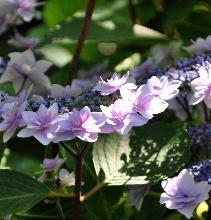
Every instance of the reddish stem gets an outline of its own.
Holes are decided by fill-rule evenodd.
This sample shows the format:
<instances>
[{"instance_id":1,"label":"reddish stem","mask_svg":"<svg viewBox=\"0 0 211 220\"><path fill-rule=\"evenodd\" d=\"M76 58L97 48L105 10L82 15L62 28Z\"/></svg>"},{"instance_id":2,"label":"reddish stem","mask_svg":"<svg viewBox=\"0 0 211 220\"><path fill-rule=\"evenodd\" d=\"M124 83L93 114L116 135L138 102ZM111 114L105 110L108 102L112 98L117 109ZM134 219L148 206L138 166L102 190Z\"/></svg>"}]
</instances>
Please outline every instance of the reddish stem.
<instances>
[{"instance_id":1,"label":"reddish stem","mask_svg":"<svg viewBox=\"0 0 211 220\"><path fill-rule=\"evenodd\" d=\"M137 16L135 5L134 0L129 0L129 7L132 21L133 25L138 24L140 24L140 21L138 17Z\"/></svg>"},{"instance_id":2,"label":"reddish stem","mask_svg":"<svg viewBox=\"0 0 211 220\"><path fill-rule=\"evenodd\" d=\"M74 215L74 220L80 220L80 212L81 194L82 176L83 168L83 164L85 156L88 146L89 143L86 143L84 146L84 147L80 153L80 147L78 144L77 149L76 161L75 174L75 198Z\"/></svg>"},{"instance_id":3,"label":"reddish stem","mask_svg":"<svg viewBox=\"0 0 211 220\"><path fill-rule=\"evenodd\" d=\"M86 14L84 19L83 24L78 41L76 47L75 51L74 52L72 60L70 64L69 71L68 76L67 74L66 84L69 84L72 80L73 79L76 72L76 70L81 52L84 44L84 42L87 36L90 25L92 15L96 4L96 0L89 0L87 7Z\"/></svg>"}]
</instances>

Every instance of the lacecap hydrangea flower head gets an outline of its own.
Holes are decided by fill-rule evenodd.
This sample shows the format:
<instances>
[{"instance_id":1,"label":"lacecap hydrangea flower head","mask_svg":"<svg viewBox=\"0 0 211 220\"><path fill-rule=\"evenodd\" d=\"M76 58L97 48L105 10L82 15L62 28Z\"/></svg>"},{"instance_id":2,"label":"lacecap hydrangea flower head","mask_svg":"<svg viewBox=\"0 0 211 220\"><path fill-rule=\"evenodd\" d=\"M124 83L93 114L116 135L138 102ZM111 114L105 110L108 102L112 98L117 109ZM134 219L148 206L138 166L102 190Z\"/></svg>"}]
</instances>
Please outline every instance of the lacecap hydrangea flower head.
<instances>
[{"instance_id":1,"label":"lacecap hydrangea flower head","mask_svg":"<svg viewBox=\"0 0 211 220\"><path fill-rule=\"evenodd\" d=\"M179 94L180 81L176 80L170 80L165 77L152 77L145 84L137 85L134 79L130 76L129 72L122 76L114 73L111 78L106 81L101 79L91 90L85 92L81 89L77 89L74 85L64 87L55 84L51 85L50 81L45 73L51 64L44 60L36 61L32 51L28 49L22 53L13 53L9 55L11 59L8 63L6 68L1 78L1 82L12 82L16 93L23 89L33 88L32 92L45 94L45 96L36 95L24 102L28 96L22 99L25 104L22 110L17 109L20 120L15 120L16 124L12 131L21 126L25 127L18 133L18 137L26 138L27 137L35 137L41 144L46 145L52 142L57 143L78 138L86 142L95 142L98 138L98 134L115 132L121 135L127 135L133 127L142 126L145 124L157 114L162 113L168 106L167 100L173 99ZM2 123L6 123L6 116L2 115L4 120ZM11 102L15 102L16 98L12 98ZM6 141L13 135L11 135L4 140ZM1 129L7 130L5 126Z\"/></svg>"}]
</instances>

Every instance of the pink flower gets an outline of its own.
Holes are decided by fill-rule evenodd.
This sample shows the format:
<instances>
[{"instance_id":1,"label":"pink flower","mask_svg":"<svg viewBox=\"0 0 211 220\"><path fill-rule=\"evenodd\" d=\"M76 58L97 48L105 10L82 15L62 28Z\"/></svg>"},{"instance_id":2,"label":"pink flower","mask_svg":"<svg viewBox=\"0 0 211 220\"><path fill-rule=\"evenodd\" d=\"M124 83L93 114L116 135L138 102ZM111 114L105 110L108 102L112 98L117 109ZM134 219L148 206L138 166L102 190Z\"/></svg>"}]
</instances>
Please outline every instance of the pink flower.
<instances>
[{"instance_id":1,"label":"pink flower","mask_svg":"<svg viewBox=\"0 0 211 220\"><path fill-rule=\"evenodd\" d=\"M155 76L153 76L149 79L148 80L146 85L149 90L149 94L150 93L155 96L158 97L163 100L169 100L174 98L178 95L179 91L178 88L180 87L181 83L179 80L171 80L170 82L166 76L163 76L159 78Z\"/></svg>"},{"instance_id":2,"label":"pink flower","mask_svg":"<svg viewBox=\"0 0 211 220\"><path fill-rule=\"evenodd\" d=\"M198 69L199 77L199 78L194 79L191 83L191 87L193 91L193 95L190 101L191 106L192 105L195 105L203 101L204 101L208 108L211 108L211 67L208 68L202 67Z\"/></svg>"},{"instance_id":3,"label":"pink flower","mask_svg":"<svg viewBox=\"0 0 211 220\"><path fill-rule=\"evenodd\" d=\"M20 106L18 103L12 102L14 103L6 103L3 107L3 114L1 115L2 121L0 124L0 131L4 131L3 138L3 142L7 142L13 135L18 127L20 127L24 126L24 124L21 113L25 110L26 106L26 102L23 102Z\"/></svg>"},{"instance_id":4,"label":"pink flower","mask_svg":"<svg viewBox=\"0 0 211 220\"><path fill-rule=\"evenodd\" d=\"M113 93L119 90L120 90L120 93L122 89L127 89L131 90L136 89L137 86L135 84L131 83L130 82L129 75L129 71L128 73L121 77L116 73L114 73L112 77L106 81L104 81L101 77L101 81L99 81L97 85L94 88L94 90L98 91L103 95L105 96Z\"/></svg>"},{"instance_id":5,"label":"pink flower","mask_svg":"<svg viewBox=\"0 0 211 220\"><path fill-rule=\"evenodd\" d=\"M185 215L188 219L191 218L193 212L196 207L200 202L204 201L209 198L209 194L208 193L210 188L208 182L206 181L197 182L197 184L194 180L194 177L185 169L180 172L180 173L177 177L171 178L162 182L162 186L166 193L162 193L160 198L160 202L161 204L165 204L168 209L174 209L178 210L181 214Z\"/></svg>"},{"instance_id":6,"label":"pink flower","mask_svg":"<svg viewBox=\"0 0 211 220\"><path fill-rule=\"evenodd\" d=\"M105 117L105 124L101 127L102 133L109 133L114 131L118 133L126 136L133 126L141 126L147 123L148 119L147 119L136 113L132 113L132 105L129 103L125 102L121 99L118 100L114 102L116 103L110 105L109 107L103 106L101 106L101 109Z\"/></svg>"},{"instance_id":7,"label":"pink flower","mask_svg":"<svg viewBox=\"0 0 211 220\"><path fill-rule=\"evenodd\" d=\"M100 127L99 123L96 119L95 116L102 113L92 113L89 108L87 106L80 110L74 109L73 108L73 112L70 112L60 116L59 122L59 130L58 130L56 138L55 137L54 142L58 142L66 140L70 140L76 137L77 137L84 141L90 142L94 142L96 141L98 137L98 133L100 132Z\"/></svg>"},{"instance_id":8,"label":"pink flower","mask_svg":"<svg viewBox=\"0 0 211 220\"><path fill-rule=\"evenodd\" d=\"M47 145L51 142L55 135L55 133L58 127L57 119L58 115L58 107L56 103L54 104L48 108L47 108L43 105L40 106L37 112L28 111L24 111L22 114L24 121L27 127L23 129L18 133L18 137L22 137L23 138L33 136L43 145Z\"/></svg>"},{"instance_id":9,"label":"pink flower","mask_svg":"<svg viewBox=\"0 0 211 220\"><path fill-rule=\"evenodd\" d=\"M149 91L147 87L147 85L143 85L139 87L136 92L128 93L127 95L126 92L122 98L128 102L132 102L132 112L141 114L142 116L148 119L154 118L153 117L154 114L158 114L162 112L168 107L168 103L153 95L149 93Z\"/></svg>"},{"instance_id":10,"label":"pink flower","mask_svg":"<svg viewBox=\"0 0 211 220\"><path fill-rule=\"evenodd\" d=\"M56 157L52 159L48 159L46 158L44 159L42 164L41 165L42 168L46 171L55 171L59 169L61 167L65 160L60 158L59 158L58 154Z\"/></svg>"}]
</instances>

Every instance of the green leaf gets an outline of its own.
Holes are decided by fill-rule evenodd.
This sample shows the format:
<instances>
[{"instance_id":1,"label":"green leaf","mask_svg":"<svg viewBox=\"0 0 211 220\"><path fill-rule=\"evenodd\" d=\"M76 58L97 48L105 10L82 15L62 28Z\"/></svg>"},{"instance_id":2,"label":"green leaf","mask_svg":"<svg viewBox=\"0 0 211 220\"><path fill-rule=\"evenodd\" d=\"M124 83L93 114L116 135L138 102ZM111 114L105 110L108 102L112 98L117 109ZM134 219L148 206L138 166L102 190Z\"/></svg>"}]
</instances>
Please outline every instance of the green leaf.
<instances>
[{"instance_id":1,"label":"green leaf","mask_svg":"<svg viewBox=\"0 0 211 220\"><path fill-rule=\"evenodd\" d=\"M129 136L121 136L117 134L111 134L109 135L101 136L98 140L94 145L93 152L93 159L96 172L99 175L103 175L104 180L103 180L105 184L112 185L122 185L126 183L129 184L139 184L143 181L144 181L143 177L135 177L135 178L128 176L124 173L121 172L121 170L124 166L125 164L123 160L122 160L125 154L126 158L130 153L129 141L130 142Z\"/></svg>"},{"instance_id":2,"label":"green leaf","mask_svg":"<svg viewBox=\"0 0 211 220\"><path fill-rule=\"evenodd\" d=\"M88 35L85 42L118 42L116 43L135 42L145 44L150 44L167 40L167 37L163 34L159 32L149 28L139 25L135 25L134 27L129 23L124 20L118 19L120 20L96 21L97 20L92 21ZM58 25L53 29L49 33L43 43L56 42L65 42L69 43L77 41L81 28L83 22L83 18L78 18L74 17L74 18L68 20Z\"/></svg>"},{"instance_id":3,"label":"green leaf","mask_svg":"<svg viewBox=\"0 0 211 220\"><path fill-rule=\"evenodd\" d=\"M189 160L190 156L189 141L187 133L185 127L181 124L175 127L167 123L161 122L154 122L141 127L136 128L134 133L131 136L131 140L130 144L131 150L129 160L124 168L126 173L131 176L145 176L145 181L152 183L154 183L162 179L169 177L173 175L183 167Z\"/></svg>"},{"instance_id":4,"label":"green leaf","mask_svg":"<svg viewBox=\"0 0 211 220\"><path fill-rule=\"evenodd\" d=\"M99 138L99 140L94 144L93 155L93 159L96 172L103 180L107 185L139 184L154 183L166 177L171 176L183 166L188 161L189 155L188 142L185 131L181 128L178 130L166 123L152 123L138 128L129 136L122 136L115 134L106 135Z\"/></svg>"},{"instance_id":5,"label":"green leaf","mask_svg":"<svg viewBox=\"0 0 211 220\"><path fill-rule=\"evenodd\" d=\"M46 45L38 49L38 51L42 53L46 59L53 63L55 65L59 67L62 67L69 63L72 58L72 55L69 51L62 47L58 45L52 44L48 45Z\"/></svg>"},{"instance_id":6,"label":"green leaf","mask_svg":"<svg viewBox=\"0 0 211 220\"><path fill-rule=\"evenodd\" d=\"M18 212L21 212L29 210L31 208L36 204L46 197L50 191L45 185L32 178L28 176L14 171L8 170L0 170L0 189L1 187L0 194L0 217L4 217L4 216Z\"/></svg>"},{"instance_id":7,"label":"green leaf","mask_svg":"<svg viewBox=\"0 0 211 220\"><path fill-rule=\"evenodd\" d=\"M72 1L66 0L59 0L61 1L55 0L49 0L48 2L47 0L43 13L43 15L45 23L50 27L52 27L66 18L70 16L75 12L78 10L85 8L86 4L86 1L82 0L70 0Z\"/></svg>"}]
</instances>

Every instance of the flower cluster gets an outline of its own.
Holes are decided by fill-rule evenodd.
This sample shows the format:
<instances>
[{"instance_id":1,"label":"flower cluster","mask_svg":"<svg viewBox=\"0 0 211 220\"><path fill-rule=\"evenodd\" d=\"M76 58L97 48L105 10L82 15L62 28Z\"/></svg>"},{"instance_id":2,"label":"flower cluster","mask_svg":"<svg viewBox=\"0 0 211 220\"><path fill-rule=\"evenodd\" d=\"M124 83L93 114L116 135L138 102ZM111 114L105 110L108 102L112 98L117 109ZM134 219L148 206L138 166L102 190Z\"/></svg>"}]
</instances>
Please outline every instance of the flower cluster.
<instances>
[{"instance_id":1,"label":"flower cluster","mask_svg":"<svg viewBox=\"0 0 211 220\"><path fill-rule=\"evenodd\" d=\"M1 131L4 131L4 142L8 141L12 136L18 127L24 127L17 135L22 138L34 136L42 145L47 145L51 142L57 143L61 141L73 139L77 137L84 141L93 142L97 140L99 133L108 133L115 132L122 135L127 135L130 130L135 126L141 126L145 124L156 115L164 111L168 106L168 101L174 98L178 95L181 82L177 80L170 80L164 76L159 78L154 76L148 80L146 84L138 86L134 83L134 79L130 77L128 73L122 76L122 77L115 72L112 77L106 81L102 79L90 90L84 91L73 85L64 87L56 84L52 85L47 76L43 74L50 67L50 63L44 60L36 61L31 50L27 50L22 53L13 53L9 54L10 60L0 80L1 83L8 82L12 82L16 92L26 89L30 90L32 86L33 93L42 95L35 95L31 98L27 100L28 93L24 92L17 97L9 97L2 103L1 126Z\"/></svg>"},{"instance_id":2,"label":"flower cluster","mask_svg":"<svg viewBox=\"0 0 211 220\"><path fill-rule=\"evenodd\" d=\"M202 66L203 67L211 64L211 55L209 54L201 54L199 55L194 55L190 57L187 57L179 59L173 66L166 68L160 68L150 69L148 73L147 72L147 76L158 75L163 75L167 76L170 80L179 80L185 85L189 85L190 82L194 79L198 77L199 75L197 70Z\"/></svg>"},{"instance_id":3,"label":"flower cluster","mask_svg":"<svg viewBox=\"0 0 211 220\"><path fill-rule=\"evenodd\" d=\"M188 128L188 133L192 141L193 145L208 148L206 149L210 149L211 147L211 125L209 124L203 124L201 125L196 127L192 127Z\"/></svg>"},{"instance_id":4,"label":"flower cluster","mask_svg":"<svg viewBox=\"0 0 211 220\"><path fill-rule=\"evenodd\" d=\"M197 182L203 181L207 181L209 185L210 183L211 185L211 160L204 160L206 161L201 161L197 163L196 163L189 168L189 172L194 176L194 180Z\"/></svg>"}]
</instances>

